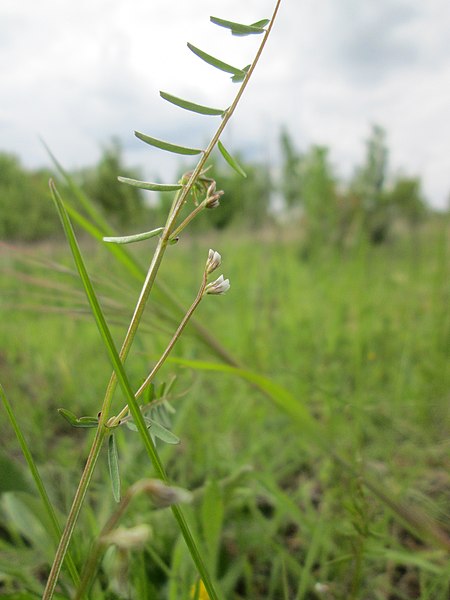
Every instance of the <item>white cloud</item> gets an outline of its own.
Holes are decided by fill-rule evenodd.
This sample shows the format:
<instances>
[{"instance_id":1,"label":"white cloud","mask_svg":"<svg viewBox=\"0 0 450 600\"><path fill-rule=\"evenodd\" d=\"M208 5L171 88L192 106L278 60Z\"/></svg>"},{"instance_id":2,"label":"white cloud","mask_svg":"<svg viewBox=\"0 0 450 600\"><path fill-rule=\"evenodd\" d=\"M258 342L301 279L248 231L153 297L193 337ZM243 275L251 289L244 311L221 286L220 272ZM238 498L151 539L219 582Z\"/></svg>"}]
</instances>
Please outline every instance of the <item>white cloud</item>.
<instances>
[{"instance_id":1,"label":"white cloud","mask_svg":"<svg viewBox=\"0 0 450 600\"><path fill-rule=\"evenodd\" d=\"M70 168L90 163L98 157L101 144L117 134L126 145L128 158L159 174L170 165L131 135L134 128L181 143L203 144L218 122L183 112L158 99L159 88L213 106L227 106L236 90L226 75L210 68L185 49L187 40L239 67L249 63L259 40L250 38L231 38L227 32L209 24L209 14L247 22L271 15L273 0L195 0L189 3L178 0L84 0L74 3L68 0L3 0L0 9L0 149L17 152L28 166L37 166L48 160L36 137L42 135L62 162ZM358 0L289 2L285 0L268 46L226 138L227 143L267 159L275 156L280 127L286 124L300 148L314 142L331 146L331 156L339 171L348 176L359 159L371 123L376 122L387 128L392 167L423 176L426 194L434 204L444 206L450 189L449 50L450 13L446 0L381 0L377 3Z\"/></svg>"}]
</instances>

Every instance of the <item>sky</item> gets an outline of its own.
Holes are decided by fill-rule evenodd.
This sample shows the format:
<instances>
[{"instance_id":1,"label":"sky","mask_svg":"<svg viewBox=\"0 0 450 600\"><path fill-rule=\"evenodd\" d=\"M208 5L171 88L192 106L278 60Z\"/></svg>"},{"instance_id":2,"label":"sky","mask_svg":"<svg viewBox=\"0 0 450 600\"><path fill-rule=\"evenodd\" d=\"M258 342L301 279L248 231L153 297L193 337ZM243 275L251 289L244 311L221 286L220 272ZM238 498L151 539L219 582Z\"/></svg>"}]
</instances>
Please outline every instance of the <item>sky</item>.
<instances>
[{"instance_id":1,"label":"sky","mask_svg":"<svg viewBox=\"0 0 450 600\"><path fill-rule=\"evenodd\" d=\"M272 16L273 0L77 0L0 0L0 150L17 154L25 166L35 168L50 164L41 137L68 170L94 164L113 135L122 142L127 165L140 167L146 177L169 182L179 166L179 158L154 150L133 136L134 129L184 145L204 147L218 125L217 117L195 116L160 99L159 89L205 105L226 108L238 90L227 74L209 67L186 48L187 41L239 68L251 62L261 37L236 37L209 22L209 15L246 23ZM278 162L280 130L286 127L299 150L304 151L312 144L327 145L335 174L348 179L364 155L365 144L373 124L381 125L388 134L390 174L420 175L427 200L436 208L446 208L450 192L450 12L447 0L282 0L280 11L267 47L223 140L228 149L252 160Z\"/></svg>"}]
</instances>

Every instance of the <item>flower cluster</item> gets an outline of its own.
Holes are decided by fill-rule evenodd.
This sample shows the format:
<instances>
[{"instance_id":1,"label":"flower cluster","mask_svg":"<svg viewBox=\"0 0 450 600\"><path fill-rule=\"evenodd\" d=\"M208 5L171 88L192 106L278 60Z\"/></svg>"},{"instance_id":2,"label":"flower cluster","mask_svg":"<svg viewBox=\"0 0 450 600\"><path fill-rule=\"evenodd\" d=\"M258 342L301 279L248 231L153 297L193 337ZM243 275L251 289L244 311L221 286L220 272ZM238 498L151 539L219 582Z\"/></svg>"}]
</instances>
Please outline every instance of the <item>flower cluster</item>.
<instances>
[{"instance_id":1,"label":"flower cluster","mask_svg":"<svg viewBox=\"0 0 450 600\"><path fill-rule=\"evenodd\" d=\"M211 294L220 295L226 293L230 288L230 284L229 279L224 279L224 275L220 275L216 280L206 285L205 290L205 294ZM207 260L205 270L206 274L209 275L219 267L221 263L221 255L216 251L210 249Z\"/></svg>"}]
</instances>

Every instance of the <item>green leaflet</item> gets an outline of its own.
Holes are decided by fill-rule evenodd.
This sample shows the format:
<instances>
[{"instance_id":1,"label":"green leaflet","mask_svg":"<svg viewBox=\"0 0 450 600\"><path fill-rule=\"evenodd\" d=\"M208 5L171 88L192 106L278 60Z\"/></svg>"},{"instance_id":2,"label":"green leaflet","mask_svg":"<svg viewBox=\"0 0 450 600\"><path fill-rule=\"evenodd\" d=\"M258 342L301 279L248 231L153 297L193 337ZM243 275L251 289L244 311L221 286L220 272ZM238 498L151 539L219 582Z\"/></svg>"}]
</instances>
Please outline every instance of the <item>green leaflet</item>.
<instances>
[{"instance_id":1,"label":"green leaflet","mask_svg":"<svg viewBox=\"0 0 450 600\"><path fill-rule=\"evenodd\" d=\"M212 66L218 69L231 74L235 76L242 76L243 73L245 77L245 72L241 69L236 68L215 58L201 50L189 43L187 45L190 50L200 58Z\"/></svg>"},{"instance_id":2,"label":"green leaflet","mask_svg":"<svg viewBox=\"0 0 450 600\"><path fill-rule=\"evenodd\" d=\"M265 27L270 23L270 19L263 19L261 20L251 24L252 27L257 27L261 28Z\"/></svg>"},{"instance_id":3,"label":"green leaflet","mask_svg":"<svg viewBox=\"0 0 450 600\"><path fill-rule=\"evenodd\" d=\"M178 145L163 141L153 137L144 134L137 131L135 131L135 136L146 143L150 145L173 153L185 155L196 155L201 153L203 151L201 149L191 148Z\"/></svg>"},{"instance_id":4,"label":"green leaflet","mask_svg":"<svg viewBox=\"0 0 450 600\"><path fill-rule=\"evenodd\" d=\"M108 243L125 244L141 241L159 235L163 230L164 232L164 227L160 227L155 229L148 232L145 232L128 236L108 237L103 237L103 241Z\"/></svg>"},{"instance_id":5,"label":"green leaflet","mask_svg":"<svg viewBox=\"0 0 450 600\"><path fill-rule=\"evenodd\" d=\"M211 116L218 116L223 115L225 111L223 109L219 109L197 104L177 97L165 92L160 91L160 96L167 101L186 110L200 114Z\"/></svg>"},{"instance_id":6,"label":"green leaflet","mask_svg":"<svg viewBox=\"0 0 450 600\"><path fill-rule=\"evenodd\" d=\"M166 443L169 444L175 445L180 443L180 439L168 429L159 423L149 417L144 417L145 422L153 438L157 438ZM137 428L133 420L129 420L125 422L129 429L133 431L137 431Z\"/></svg>"},{"instance_id":7,"label":"green leaflet","mask_svg":"<svg viewBox=\"0 0 450 600\"><path fill-rule=\"evenodd\" d=\"M219 150L226 161L238 174L245 178L248 177L246 173L236 160L229 153L219 139L218 144Z\"/></svg>"},{"instance_id":8,"label":"green leaflet","mask_svg":"<svg viewBox=\"0 0 450 600\"><path fill-rule=\"evenodd\" d=\"M179 190L183 187L182 184L163 184L150 182L146 182L128 178L119 176L118 180L123 183L146 190L162 192L167 192Z\"/></svg>"},{"instance_id":9,"label":"green leaflet","mask_svg":"<svg viewBox=\"0 0 450 600\"><path fill-rule=\"evenodd\" d=\"M93 428L98 426L98 418L89 416L85 416L78 418L75 414L68 410L63 408L59 408L58 413L70 423L73 427L80 428Z\"/></svg>"},{"instance_id":10,"label":"green leaflet","mask_svg":"<svg viewBox=\"0 0 450 600\"><path fill-rule=\"evenodd\" d=\"M116 502L120 502L121 496L121 491L120 474L119 469L117 447L115 437L113 434L110 434L108 442L108 464L112 487L113 495Z\"/></svg>"},{"instance_id":11,"label":"green leaflet","mask_svg":"<svg viewBox=\"0 0 450 600\"><path fill-rule=\"evenodd\" d=\"M149 418L150 424L150 431L153 436L168 444L176 445L180 443L180 439L174 434L159 423Z\"/></svg>"},{"instance_id":12,"label":"green leaflet","mask_svg":"<svg viewBox=\"0 0 450 600\"><path fill-rule=\"evenodd\" d=\"M210 19L211 22L217 25L231 30L232 35L244 36L248 35L265 33L263 26L267 24L270 20L263 20L255 24L250 25L246 25L226 20L211 16ZM259 23L265 23L262 27Z\"/></svg>"}]
</instances>

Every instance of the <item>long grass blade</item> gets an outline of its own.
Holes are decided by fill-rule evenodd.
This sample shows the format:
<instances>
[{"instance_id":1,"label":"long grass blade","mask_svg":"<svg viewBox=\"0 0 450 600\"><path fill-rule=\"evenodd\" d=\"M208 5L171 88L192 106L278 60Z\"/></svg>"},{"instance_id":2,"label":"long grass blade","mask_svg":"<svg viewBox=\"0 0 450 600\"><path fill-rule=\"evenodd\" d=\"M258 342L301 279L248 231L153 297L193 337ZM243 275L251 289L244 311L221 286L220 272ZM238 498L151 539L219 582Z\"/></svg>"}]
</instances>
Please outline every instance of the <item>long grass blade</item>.
<instances>
[{"instance_id":1,"label":"long grass blade","mask_svg":"<svg viewBox=\"0 0 450 600\"><path fill-rule=\"evenodd\" d=\"M415 507L407 505L401 500L397 500L392 493L379 483L371 478L370 474L356 472L353 466L334 451L327 438L325 430L305 406L298 401L288 390L269 379L251 371L226 365L204 361L171 358L167 360L195 369L220 372L238 376L254 385L266 394L274 403L294 420L301 428L302 435L306 434L311 441L327 452L330 456L353 476L360 477L364 485L408 527L417 535L425 540L431 539L446 551L450 551L450 537L438 525L421 510Z\"/></svg>"},{"instance_id":2,"label":"long grass blade","mask_svg":"<svg viewBox=\"0 0 450 600\"><path fill-rule=\"evenodd\" d=\"M116 440L114 433L111 433L108 440L108 464L113 494L114 498L117 503L121 501L121 486L118 454Z\"/></svg>"},{"instance_id":3,"label":"long grass blade","mask_svg":"<svg viewBox=\"0 0 450 600\"><path fill-rule=\"evenodd\" d=\"M96 323L115 372L118 382L126 399L129 408L156 473L166 483L168 479L146 425L145 421L126 374L100 306L86 268L68 215L63 202L52 180L50 186L51 192L65 232L71 251L91 308ZM193 560L204 582L211 600L219 600L218 594L200 553L196 542L181 509L175 504L172 509ZM100 426L104 426L108 415L102 413Z\"/></svg>"},{"instance_id":4,"label":"long grass blade","mask_svg":"<svg viewBox=\"0 0 450 600\"><path fill-rule=\"evenodd\" d=\"M320 438L324 436L320 426L306 407L287 390L283 387L268 378L246 369L233 367L228 365L206 361L193 360L177 358L169 358L168 360L193 369L219 372L237 376L255 385L269 396L277 406L281 408L294 419L296 423L302 427L302 431L306 431Z\"/></svg>"}]
</instances>

